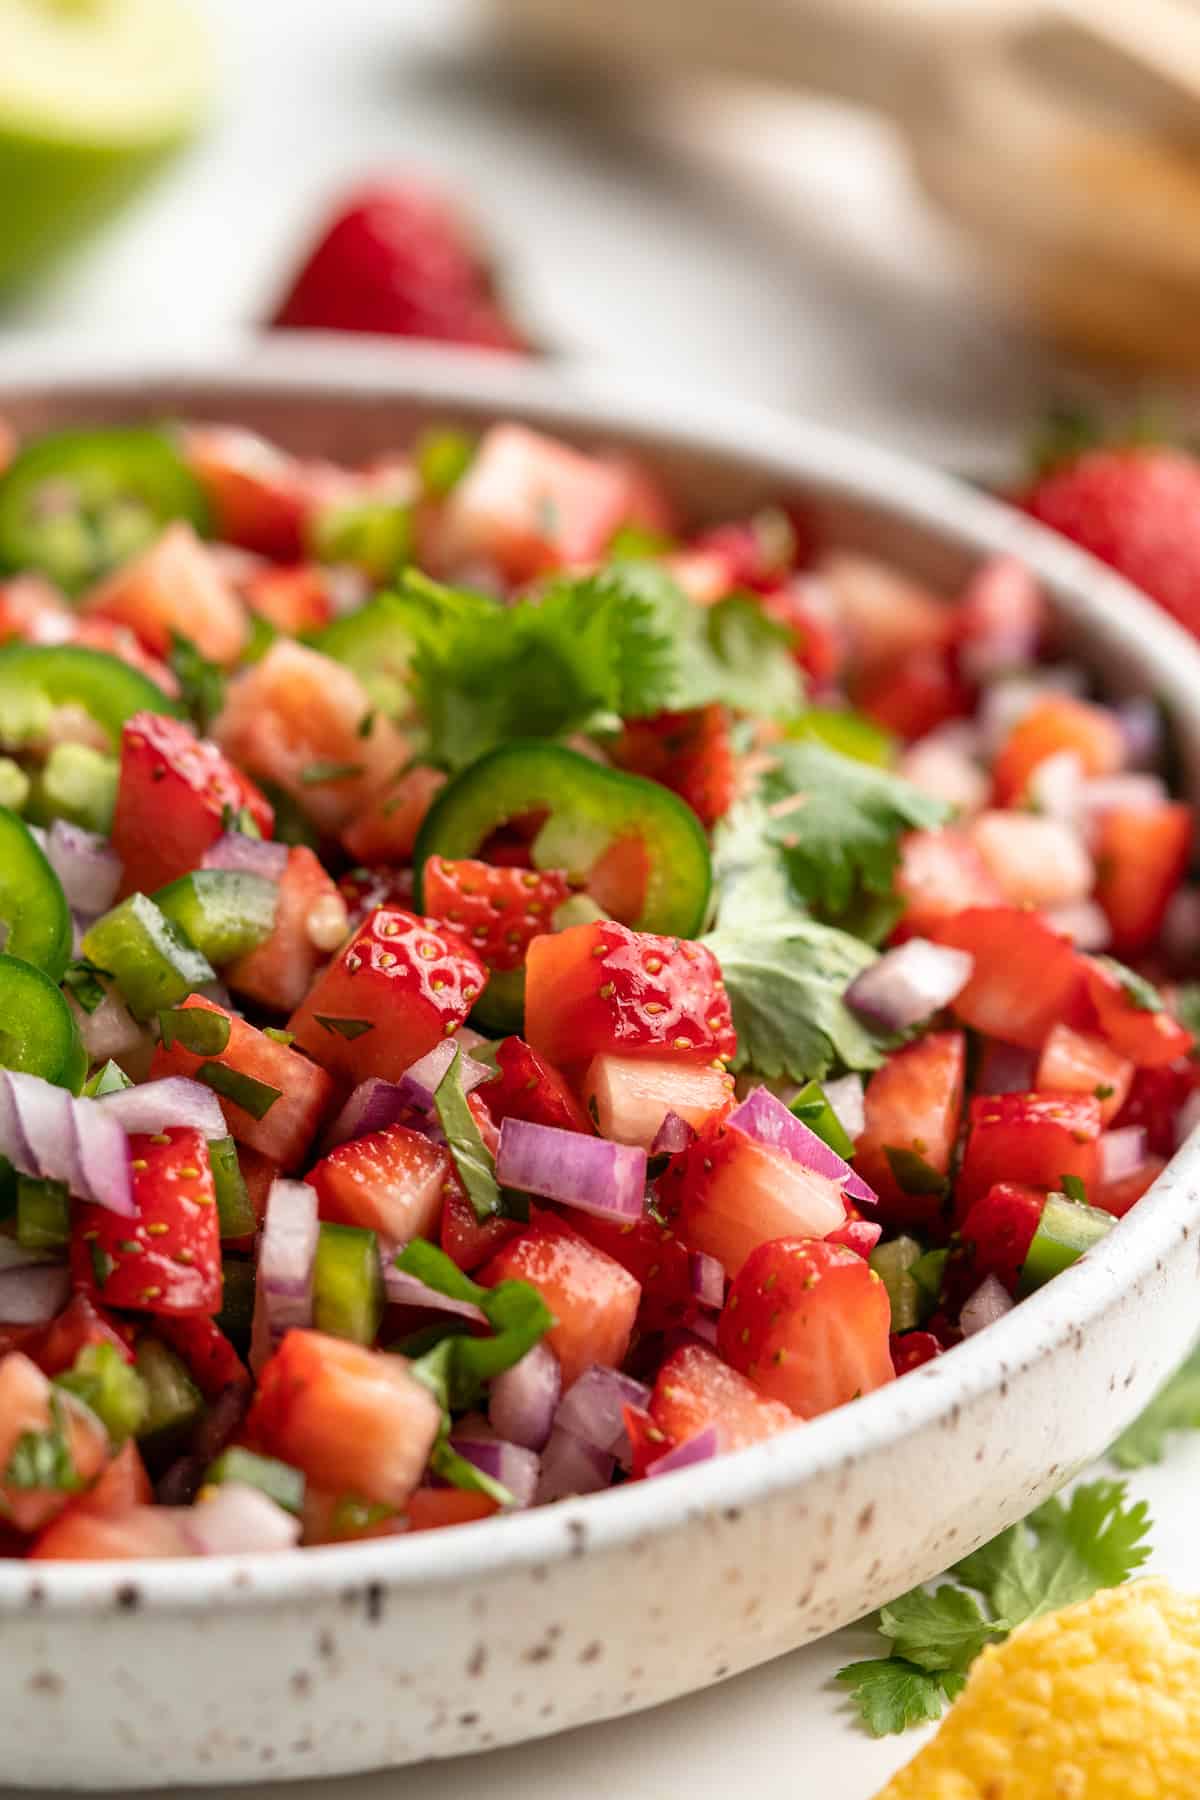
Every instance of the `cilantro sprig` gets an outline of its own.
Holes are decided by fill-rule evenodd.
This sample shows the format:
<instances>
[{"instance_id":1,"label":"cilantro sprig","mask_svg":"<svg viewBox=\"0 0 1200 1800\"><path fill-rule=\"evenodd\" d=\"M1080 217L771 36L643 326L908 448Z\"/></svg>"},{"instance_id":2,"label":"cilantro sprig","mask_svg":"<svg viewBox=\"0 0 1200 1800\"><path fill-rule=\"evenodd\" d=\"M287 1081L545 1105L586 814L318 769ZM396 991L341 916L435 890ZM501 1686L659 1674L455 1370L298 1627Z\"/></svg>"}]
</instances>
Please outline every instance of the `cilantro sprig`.
<instances>
[{"instance_id":1,"label":"cilantro sprig","mask_svg":"<svg viewBox=\"0 0 1200 1800\"><path fill-rule=\"evenodd\" d=\"M501 1188L496 1179L494 1161L468 1104L461 1077L461 1049L456 1045L454 1055L434 1092L434 1106L458 1175L476 1216L481 1223L498 1216L528 1218L528 1202Z\"/></svg>"},{"instance_id":2,"label":"cilantro sprig","mask_svg":"<svg viewBox=\"0 0 1200 1800\"><path fill-rule=\"evenodd\" d=\"M1067 1501L1056 1497L956 1565L939 1587L914 1589L880 1610L876 1629L889 1643L890 1655L849 1664L835 1678L850 1691L863 1722L874 1735L884 1735L939 1718L946 1702L960 1693L971 1663L985 1646L1002 1640L1020 1625L1126 1581L1147 1559L1148 1510L1145 1502L1128 1503L1124 1482L1100 1479L1076 1487Z\"/></svg>"}]
</instances>

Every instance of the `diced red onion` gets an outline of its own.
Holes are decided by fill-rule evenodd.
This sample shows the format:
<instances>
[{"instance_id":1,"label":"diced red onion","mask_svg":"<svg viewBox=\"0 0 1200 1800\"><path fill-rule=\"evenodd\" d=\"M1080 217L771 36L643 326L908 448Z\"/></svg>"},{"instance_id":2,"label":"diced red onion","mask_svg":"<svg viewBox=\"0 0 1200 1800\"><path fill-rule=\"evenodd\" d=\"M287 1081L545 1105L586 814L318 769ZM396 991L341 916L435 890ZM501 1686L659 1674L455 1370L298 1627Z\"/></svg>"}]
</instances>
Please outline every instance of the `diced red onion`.
<instances>
[{"instance_id":1,"label":"diced red onion","mask_svg":"<svg viewBox=\"0 0 1200 1800\"><path fill-rule=\"evenodd\" d=\"M1025 1093L1033 1091L1037 1059L1033 1051L996 1039L986 1039L983 1046L976 1083L976 1092L986 1095L1014 1092Z\"/></svg>"},{"instance_id":2,"label":"diced red onion","mask_svg":"<svg viewBox=\"0 0 1200 1800\"><path fill-rule=\"evenodd\" d=\"M1071 941L1081 952L1090 953L1104 950L1111 941L1111 928L1107 917L1102 908L1093 900L1086 899L1043 908L1042 915L1052 930Z\"/></svg>"},{"instance_id":3,"label":"diced red onion","mask_svg":"<svg viewBox=\"0 0 1200 1800\"><path fill-rule=\"evenodd\" d=\"M454 1040L462 1051L465 1057L469 1055L472 1050L482 1045L487 1045L490 1041L485 1035L464 1024L454 1036Z\"/></svg>"},{"instance_id":4,"label":"diced red onion","mask_svg":"<svg viewBox=\"0 0 1200 1800\"><path fill-rule=\"evenodd\" d=\"M718 1310L723 1306L725 1295L725 1274L723 1266L714 1258L702 1252L692 1252L690 1256L690 1267L692 1295L702 1307Z\"/></svg>"},{"instance_id":5,"label":"diced red onion","mask_svg":"<svg viewBox=\"0 0 1200 1800\"><path fill-rule=\"evenodd\" d=\"M82 1193L82 1177L76 1154L76 1135L72 1120L73 1100L67 1090L35 1076L15 1071L4 1071L2 1079L19 1121L21 1137L31 1153L32 1166L20 1172L66 1183L71 1192L78 1195Z\"/></svg>"},{"instance_id":6,"label":"diced red onion","mask_svg":"<svg viewBox=\"0 0 1200 1800\"><path fill-rule=\"evenodd\" d=\"M550 1436L561 1393L561 1369L557 1358L544 1339L511 1367L493 1378L489 1388L488 1416L493 1427L500 1436L533 1451L543 1450Z\"/></svg>"},{"instance_id":7,"label":"diced red onion","mask_svg":"<svg viewBox=\"0 0 1200 1800\"><path fill-rule=\"evenodd\" d=\"M1161 936L1163 947L1169 957L1183 964L1195 959L1200 949L1200 886L1183 886L1176 890L1167 906Z\"/></svg>"},{"instance_id":8,"label":"diced red onion","mask_svg":"<svg viewBox=\"0 0 1200 1800\"><path fill-rule=\"evenodd\" d=\"M281 881L287 869L289 853L286 843L256 838L242 833L231 832L221 835L204 853L199 867L205 869L252 873L275 882Z\"/></svg>"},{"instance_id":9,"label":"diced red onion","mask_svg":"<svg viewBox=\"0 0 1200 1800\"><path fill-rule=\"evenodd\" d=\"M1145 1165L1148 1157L1147 1134L1143 1126L1131 1125L1103 1132L1098 1139L1099 1177L1102 1184L1116 1183L1138 1173Z\"/></svg>"},{"instance_id":10,"label":"diced red onion","mask_svg":"<svg viewBox=\"0 0 1200 1800\"><path fill-rule=\"evenodd\" d=\"M301 1522L274 1502L260 1489L245 1483L227 1482L217 1486L213 1492L188 1510L182 1520L184 1533L197 1552L203 1555L218 1555L283 1551L295 1547L301 1535Z\"/></svg>"},{"instance_id":11,"label":"diced red onion","mask_svg":"<svg viewBox=\"0 0 1200 1800\"><path fill-rule=\"evenodd\" d=\"M969 1337L988 1326L1014 1308L1015 1301L1001 1282L994 1274L989 1274L964 1304L960 1313L959 1324L965 1338Z\"/></svg>"},{"instance_id":12,"label":"diced red onion","mask_svg":"<svg viewBox=\"0 0 1200 1800\"><path fill-rule=\"evenodd\" d=\"M373 1077L356 1086L329 1128L323 1141L323 1148L326 1153L338 1144L386 1129L395 1124L407 1121L412 1109L411 1101L405 1097L401 1084Z\"/></svg>"},{"instance_id":13,"label":"diced red onion","mask_svg":"<svg viewBox=\"0 0 1200 1800\"><path fill-rule=\"evenodd\" d=\"M887 1032L903 1031L928 1019L960 994L973 974L974 959L968 952L920 938L912 938L897 948L887 951L855 978L845 993L846 1005Z\"/></svg>"},{"instance_id":14,"label":"diced red onion","mask_svg":"<svg viewBox=\"0 0 1200 1800\"><path fill-rule=\"evenodd\" d=\"M1039 761L1029 777L1028 787L1029 798L1035 811L1074 825L1080 818L1085 772L1081 758L1073 751L1063 750L1054 753Z\"/></svg>"},{"instance_id":15,"label":"diced red onion","mask_svg":"<svg viewBox=\"0 0 1200 1800\"><path fill-rule=\"evenodd\" d=\"M708 1315L699 1315L693 1319L690 1329L690 1334L716 1349L718 1339L718 1327L716 1318Z\"/></svg>"},{"instance_id":16,"label":"diced red onion","mask_svg":"<svg viewBox=\"0 0 1200 1800\"><path fill-rule=\"evenodd\" d=\"M651 1145L650 1156L678 1154L687 1149L696 1136L695 1128L673 1111L669 1111L664 1117Z\"/></svg>"},{"instance_id":17,"label":"diced red onion","mask_svg":"<svg viewBox=\"0 0 1200 1800\"><path fill-rule=\"evenodd\" d=\"M570 1206L598 1217L634 1220L642 1215L645 1193L647 1160L645 1150L554 1127L548 1127L509 1116L502 1121L496 1160L496 1175L501 1184Z\"/></svg>"},{"instance_id":18,"label":"diced red onion","mask_svg":"<svg viewBox=\"0 0 1200 1800\"><path fill-rule=\"evenodd\" d=\"M209 1140L228 1136L228 1130L218 1099L210 1088L189 1078L175 1076L153 1081L106 1096L97 1103L120 1123L127 1132L156 1134L175 1127L197 1129Z\"/></svg>"},{"instance_id":19,"label":"diced red onion","mask_svg":"<svg viewBox=\"0 0 1200 1800\"><path fill-rule=\"evenodd\" d=\"M66 1263L56 1262L13 1267L0 1271L0 1323L7 1325L42 1325L55 1318L67 1303L70 1291L70 1273Z\"/></svg>"},{"instance_id":20,"label":"diced red onion","mask_svg":"<svg viewBox=\"0 0 1200 1800\"><path fill-rule=\"evenodd\" d=\"M646 1477L656 1477L689 1467L710 1459L716 1455L719 1449L718 1434L715 1426L708 1426L691 1438L667 1452L648 1465L646 1469Z\"/></svg>"},{"instance_id":21,"label":"diced red onion","mask_svg":"<svg viewBox=\"0 0 1200 1800\"><path fill-rule=\"evenodd\" d=\"M455 1433L451 1439L452 1448L484 1474L497 1481L511 1493L516 1507L523 1508L532 1504L538 1486L539 1458L534 1451L517 1443L500 1440L471 1438Z\"/></svg>"},{"instance_id":22,"label":"diced red onion","mask_svg":"<svg viewBox=\"0 0 1200 1800\"><path fill-rule=\"evenodd\" d=\"M135 1210L128 1138L122 1122L108 1113L103 1102L79 1099L73 1102L71 1120L74 1137L74 1155L80 1178L79 1194L121 1216L132 1216Z\"/></svg>"},{"instance_id":23,"label":"diced red onion","mask_svg":"<svg viewBox=\"0 0 1200 1800\"><path fill-rule=\"evenodd\" d=\"M117 992L111 988L106 990L104 998L91 1014L77 1006L73 1007L82 1043L90 1065L120 1059L129 1055L146 1041L146 1032L134 1019Z\"/></svg>"},{"instance_id":24,"label":"diced red onion","mask_svg":"<svg viewBox=\"0 0 1200 1800\"><path fill-rule=\"evenodd\" d=\"M825 1097L846 1134L853 1142L865 1131L865 1106L864 1085L860 1075L849 1074L823 1084L823 1090Z\"/></svg>"},{"instance_id":25,"label":"diced red onion","mask_svg":"<svg viewBox=\"0 0 1200 1800\"><path fill-rule=\"evenodd\" d=\"M535 1499L538 1505L574 1496L595 1492L610 1486L615 1469L615 1458L587 1443L570 1432L554 1430L543 1453Z\"/></svg>"},{"instance_id":26,"label":"diced red onion","mask_svg":"<svg viewBox=\"0 0 1200 1800\"><path fill-rule=\"evenodd\" d=\"M476 1323L484 1324L484 1313L472 1302L455 1299L439 1292L410 1274L396 1268L390 1256L384 1256L383 1263L383 1275L386 1294L389 1303L434 1311L464 1318Z\"/></svg>"},{"instance_id":27,"label":"diced red onion","mask_svg":"<svg viewBox=\"0 0 1200 1800\"><path fill-rule=\"evenodd\" d=\"M1175 1138L1176 1148L1181 1147L1200 1124L1200 1090L1193 1090L1180 1108L1175 1121Z\"/></svg>"},{"instance_id":28,"label":"diced red onion","mask_svg":"<svg viewBox=\"0 0 1200 1800\"><path fill-rule=\"evenodd\" d=\"M312 1325L312 1278L319 1233L318 1198L315 1190L303 1182L275 1179L269 1191L259 1253L257 1278L259 1291L265 1297L266 1319L272 1344L277 1344L288 1329L306 1328Z\"/></svg>"},{"instance_id":29,"label":"diced red onion","mask_svg":"<svg viewBox=\"0 0 1200 1800\"><path fill-rule=\"evenodd\" d=\"M18 1070L0 1073L0 1151L22 1174L65 1182L73 1195L96 1202L126 1217L134 1212L127 1138L118 1121L105 1117L102 1102L73 1098L65 1089Z\"/></svg>"},{"instance_id":30,"label":"diced red onion","mask_svg":"<svg viewBox=\"0 0 1200 1800\"><path fill-rule=\"evenodd\" d=\"M405 1090L409 1103L429 1108L434 1105L434 1093L448 1069L459 1046L455 1039L443 1039L434 1048L403 1072L399 1086ZM484 1065L473 1060L463 1052L460 1058L458 1071L464 1093L469 1093L483 1082L492 1078L492 1072Z\"/></svg>"},{"instance_id":31,"label":"diced red onion","mask_svg":"<svg viewBox=\"0 0 1200 1800\"><path fill-rule=\"evenodd\" d=\"M563 1396L554 1418L554 1435L569 1432L590 1446L615 1458L625 1466L629 1465L631 1453L624 1417L625 1406L644 1408L649 1404L650 1390L644 1384L617 1370L594 1364L582 1373Z\"/></svg>"},{"instance_id":32,"label":"diced red onion","mask_svg":"<svg viewBox=\"0 0 1200 1800\"><path fill-rule=\"evenodd\" d=\"M1164 745L1163 717L1160 708L1151 700L1143 696L1133 696L1118 703L1112 710L1125 741L1128 766L1136 771L1154 768L1161 761Z\"/></svg>"},{"instance_id":33,"label":"diced red onion","mask_svg":"<svg viewBox=\"0 0 1200 1800\"><path fill-rule=\"evenodd\" d=\"M753 1090L728 1117L725 1125L770 1148L780 1150L794 1162L839 1185L845 1196L869 1205L879 1204L874 1190L821 1138L792 1114L787 1106L763 1085Z\"/></svg>"},{"instance_id":34,"label":"diced red onion","mask_svg":"<svg viewBox=\"0 0 1200 1800\"><path fill-rule=\"evenodd\" d=\"M160 1506L175 1507L190 1507L202 1484L207 1465L196 1453L190 1451L172 1460L154 1485L154 1499Z\"/></svg>"},{"instance_id":35,"label":"diced red onion","mask_svg":"<svg viewBox=\"0 0 1200 1800\"><path fill-rule=\"evenodd\" d=\"M93 918L109 910L115 901L122 874L121 859L107 839L65 820L56 819L45 836L45 853L61 884L68 903L72 910Z\"/></svg>"},{"instance_id":36,"label":"diced red onion","mask_svg":"<svg viewBox=\"0 0 1200 1800\"><path fill-rule=\"evenodd\" d=\"M951 806L962 815L974 814L987 804L991 789L990 780L974 757L974 739L970 750L957 735L957 725L949 725L935 730L911 745L905 752L898 765L898 772L916 787Z\"/></svg>"}]
</instances>

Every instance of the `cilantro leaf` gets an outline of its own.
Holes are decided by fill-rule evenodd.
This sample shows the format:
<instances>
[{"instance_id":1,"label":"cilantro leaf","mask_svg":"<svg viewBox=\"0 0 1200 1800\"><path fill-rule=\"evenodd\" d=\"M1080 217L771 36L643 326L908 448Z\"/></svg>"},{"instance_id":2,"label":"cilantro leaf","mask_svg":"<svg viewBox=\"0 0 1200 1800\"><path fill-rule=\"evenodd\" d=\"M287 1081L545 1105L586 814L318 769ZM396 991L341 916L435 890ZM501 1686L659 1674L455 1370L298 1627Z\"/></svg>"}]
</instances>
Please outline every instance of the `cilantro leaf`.
<instances>
[{"instance_id":1,"label":"cilantro leaf","mask_svg":"<svg viewBox=\"0 0 1200 1800\"><path fill-rule=\"evenodd\" d=\"M229 1066L215 1061L206 1061L195 1070L194 1078L204 1083L220 1096L232 1102L260 1121L282 1095L281 1090L252 1078Z\"/></svg>"},{"instance_id":2,"label":"cilantro leaf","mask_svg":"<svg viewBox=\"0 0 1200 1800\"><path fill-rule=\"evenodd\" d=\"M459 1453L449 1440L449 1421L444 1419L443 1428L430 1454L429 1465L432 1472L459 1489L482 1493L502 1506L512 1507L516 1501L510 1490Z\"/></svg>"},{"instance_id":3,"label":"cilantro leaf","mask_svg":"<svg viewBox=\"0 0 1200 1800\"><path fill-rule=\"evenodd\" d=\"M79 1491L85 1484L75 1467L64 1412L64 1402L60 1394L55 1393L50 1400L50 1424L43 1430L24 1430L17 1438L2 1476L4 1485L20 1490L47 1489L65 1492Z\"/></svg>"},{"instance_id":4,"label":"cilantro leaf","mask_svg":"<svg viewBox=\"0 0 1200 1800\"><path fill-rule=\"evenodd\" d=\"M323 760L317 759L305 766L300 772L299 780L305 787L331 784L358 777L365 773L365 765L359 762Z\"/></svg>"},{"instance_id":5,"label":"cilantro leaf","mask_svg":"<svg viewBox=\"0 0 1200 1800\"><path fill-rule=\"evenodd\" d=\"M395 1256L395 1266L448 1297L478 1306L491 1328L491 1336L471 1336L464 1323L412 1362L412 1372L428 1386L448 1413L476 1405L488 1380L518 1362L557 1323L538 1290L529 1283L507 1279L489 1290L472 1281L438 1248L424 1239L414 1239Z\"/></svg>"},{"instance_id":6,"label":"cilantro leaf","mask_svg":"<svg viewBox=\"0 0 1200 1800\"><path fill-rule=\"evenodd\" d=\"M199 1007L181 1007L159 1011L158 1018L162 1046L169 1051L177 1042L192 1053L202 1056L218 1056L227 1048L231 1033L231 1019L222 1013Z\"/></svg>"},{"instance_id":7,"label":"cilantro leaf","mask_svg":"<svg viewBox=\"0 0 1200 1800\"><path fill-rule=\"evenodd\" d=\"M373 1022L359 1018L346 1018L321 1015L314 1015L316 1023L328 1032L339 1035L351 1042L374 1029Z\"/></svg>"},{"instance_id":8,"label":"cilantro leaf","mask_svg":"<svg viewBox=\"0 0 1200 1800\"><path fill-rule=\"evenodd\" d=\"M483 1222L504 1212L503 1197L495 1176L494 1162L467 1102L461 1079L461 1049L456 1045L454 1055L434 1092L434 1105L459 1177L478 1220Z\"/></svg>"},{"instance_id":9,"label":"cilantro leaf","mask_svg":"<svg viewBox=\"0 0 1200 1800\"><path fill-rule=\"evenodd\" d=\"M1175 987L1173 1010L1178 1022L1200 1040L1200 983L1192 982ZM1198 1052L1194 1047L1191 1053L1194 1057Z\"/></svg>"},{"instance_id":10,"label":"cilantro leaf","mask_svg":"<svg viewBox=\"0 0 1200 1800\"><path fill-rule=\"evenodd\" d=\"M107 992L98 977L108 973L86 958L81 957L69 963L61 979L61 985L68 990L82 1010L89 1015L93 1014L103 1002Z\"/></svg>"},{"instance_id":11,"label":"cilantro leaf","mask_svg":"<svg viewBox=\"0 0 1200 1800\"><path fill-rule=\"evenodd\" d=\"M205 736L224 704L226 679L221 667L205 657L191 639L172 629L167 663L179 683L180 696L200 735Z\"/></svg>"},{"instance_id":12,"label":"cilantro leaf","mask_svg":"<svg viewBox=\"0 0 1200 1800\"><path fill-rule=\"evenodd\" d=\"M931 1592L924 1588L913 1589L882 1609L877 1630L892 1642L894 1654L930 1672L963 1671L987 1644L1008 1633L1007 1622L986 1617L975 1594L948 1582Z\"/></svg>"},{"instance_id":13,"label":"cilantro leaf","mask_svg":"<svg viewBox=\"0 0 1200 1800\"><path fill-rule=\"evenodd\" d=\"M747 798L737 803L714 830L712 846L713 885L717 898L717 920L720 928L753 927L803 916L805 911L794 893L782 853L768 838L766 810L757 798Z\"/></svg>"},{"instance_id":14,"label":"cilantro leaf","mask_svg":"<svg viewBox=\"0 0 1200 1800\"><path fill-rule=\"evenodd\" d=\"M733 594L709 607L697 607L684 600L688 610L673 633L679 656L679 667L670 699L671 710L684 710L718 700L738 711L780 718L796 712L803 703L803 684L792 655L789 631L768 618L750 597Z\"/></svg>"},{"instance_id":15,"label":"cilantro leaf","mask_svg":"<svg viewBox=\"0 0 1200 1800\"><path fill-rule=\"evenodd\" d=\"M949 1673L932 1673L897 1656L864 1660L850 1664L838 1671L835 1679L849 1689L865 1726L876 1737L902 1732L909 1727L936 1721L941 1717L947 1700L955 1698L963 1685L963 1676Z\"/></svg>"},{"instance_id":16,"label":"cilantro leaf","mask_svg":"<svg viewBox=\"0 0 1200 1800\"><path fill-rule=\"evenodd\" d=\"M863 893L890 894L902 835L910 829L933 829L950 816L948 807L899 777L841 754L816 741L795 741L779 747L775 766L764 775L760 791L768 811L767 836L782 851L789 875L798 896L836 919Z\"/></svg>"},{"instance_id":17,"label":"cilantro leaf","mask_svg":"<svg viewBox=\"0 0 1200 1800\"><path fill-rule=\"evenodd\" d=\"M1200 1350L1196 1350L1152 1400L1142 1413L1110 1447L1108 1455L1122 1469L1131 1470L1162 1461L1165 1453L1167 1433L1180 1430L1200 1430Z\"/></svg>"},{"instance_id":18,"label":"cilantro leaf","mask_svg":"<svg viewBox=\"0 0 1200 1800\"><path fill-rule=\"evenodd\" d=\"M844 993L855 976L875 959L872 949L833 927L798 916L757 926L718 928L703 940L721 965L739 1041L734 1069L750 1068L767 1079L785 1077L799 1082L822 1077L835 1065L857 1070L872 1070L884 1060L880 1040L845 1006Z\"/></svg>"}]
</instances>

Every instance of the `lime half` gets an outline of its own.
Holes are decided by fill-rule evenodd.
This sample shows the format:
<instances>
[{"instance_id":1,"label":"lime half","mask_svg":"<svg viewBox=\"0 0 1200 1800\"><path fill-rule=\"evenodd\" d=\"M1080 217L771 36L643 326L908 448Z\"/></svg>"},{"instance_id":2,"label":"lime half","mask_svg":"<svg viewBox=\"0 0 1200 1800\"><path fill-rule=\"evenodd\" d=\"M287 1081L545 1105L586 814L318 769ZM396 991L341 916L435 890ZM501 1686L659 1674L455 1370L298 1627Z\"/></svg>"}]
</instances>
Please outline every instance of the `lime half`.
<instances>
[{"instance_id":1,"label":"lime half","mask_svg":"<svg viewBox=\"0 0 1200 1800\"><path fill-rule=\"evenodd\" d=\"M207 35L194 11L181 0L0 0L0 288L10 286L109 212L191 132L201 117L211 90L212 62Z\"/></svg>"}]
</instances>

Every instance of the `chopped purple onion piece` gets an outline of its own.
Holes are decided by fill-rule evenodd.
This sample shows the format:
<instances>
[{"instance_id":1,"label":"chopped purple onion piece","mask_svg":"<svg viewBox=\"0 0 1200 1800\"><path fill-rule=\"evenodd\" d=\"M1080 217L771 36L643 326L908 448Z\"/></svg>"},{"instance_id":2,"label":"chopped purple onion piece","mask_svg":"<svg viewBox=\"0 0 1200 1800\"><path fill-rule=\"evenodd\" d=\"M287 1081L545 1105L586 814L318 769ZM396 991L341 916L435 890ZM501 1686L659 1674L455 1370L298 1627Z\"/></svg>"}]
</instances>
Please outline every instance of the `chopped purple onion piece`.
<instances>
[{"instance_id":1,"label":"chopped purple onion piece","mask_svg":"<svg viewBox=\"0 0 1200 1800\"><path fill-rule=\"evenodd\" d=\"M1103 1132L1098 1139L1099 1173L1100 1182L1105 1185L1122 1181L1136 1174L1144 1168L1148 1159L1147 1129L1139 1125L1131 1125Z\"/></svg>"},{"instance_id":2,"label":"chopped purple onion piece","mask_svg":"<svg viewBox=\"0 0 1200 1800\"><path fill-rule=\"evenodd\" d=\"M595 1364L582 1373L563 1396L554 1418L554 1433L569 1432L590 1446L615 1458L628 1468L631 1457L631 1450L624 1420L624 1407L646 1408L651 1392L644 1384L617 1370Z\"/></svg>"},{"instance_id":3,"label":"chopped purple onion piece","mask_svg":"<svg viewBox=\"0 0 1200 1800\"><path fill-rule=\"evenodd\" d=\"M725 1295L725 1272L723 1266L714 1258L702 1252L692 1252L690 1256L690 1267L692 1291L694 1297L701 1306L713 1310L720 1310L724 1303Z\"/></svg>"},{"instance_id":4,"label":"chopped purple onion piece","mask_svg":"<svg viewBox=\"0 0 1200 1800\"><path fill-rule=\"evenodd\" d=\"M578 1438L572 1432L556 1430L552 1434L543 1453L535 1500L539 1505L577 1495L584 1495L609 1487L615 1470L615 1458Z\"/></svg>"},{"instance_id":5,"label":"chopped purple onion piece","mask_svg":"<svg viewBox=\"0 0 1200 1800\"><path fill-rule=\"evenodd\" d=\"M1013 1309L1015 1301L1004 1286L994 1274L989 1274L964 1304L960 1313L959 1324L965 1338L972 1336Z\"/></svg>"},{"instance_id":6,"label":"chopped purple onion piece","mask_svg":"<svg viewBox=\"0 0 1200 1800\"><path fill-rule=\"evenodd\" d=\"M108 911L115 901L122 874L121 860L107 839L63 819L56 819L46 835L44 847L47 858L59 879L69 906L74 911L91 918Z\"/></svg>"},{"instance_id":7,"label":"chopped purple onion piece","mask_svg":"<svg viewBox=\"0 0 1200 1800\"><path fill-rule=\"evenodd\" d=\"M709 1460L719 1453L718 1433L715 1426L708 1426L696 1435L670 1450L648 1465L645 1473L648 1478L658 1477Z\"/></svg>"},{"instance_id":8,"label":"chopped purple onion piece","mask_svg":"<svg viewBox=\"0 0 1200 1800\"><path fill-rule=\"evenodd\" d=\"M650 1156L678 1154L686 1150L696 1137L695 1128L673 1111L669 1111L664 1117L651 1145Z\"/></svg>"},{"instance_id":9,"label":"chopped purple onion piece","mask_svg":"<svg viewBox=\"0 0 1200 1800\"><path fill-rule=\"evenodd\" d=\"M634 1220L643 1214L647 1161L645 1150L509 1117L502 1120L495 1172L501 1184L565 1204L599 1217Z\"/></svg>"},{"instance_id":10,"label":"chopped purple onion piece","mask_svg":"<svg viewBox=\"0 0 1200 1800\"><path fill-rule=\"evenodd\" d=\"M491 1425L500 1436L534 1451L543 1450L552 1432L555 1414L561 1395L561 1370L557 1357L544 1339L516 1363L492 1379L489 1390L488 1414Z\"/></svg>"},{"instance_id":11,"label":"chopped purple onion piece","mask_svg":"<svg viewBox=\"0 0 1200 1800\"><path fill-rule=\"evenodd\" d=\"M498 1439L481 1439L455 1433L451 1437L451 1447L467 1461L508 1490L516 1507L525 1508L532 1504L538 1486L539 1458L535 1452L519 1444Z\"/></svg>"},{"instance_id":12,"label":"chopped purple onion piece","mask_svg":"<svg viewBox=\"0 0 1200 1800\"><path fill-rule=\"evenodd\" d=\"M285 843L257 838L236 832L222 834L205 852L199 866L204 869L251 873L276 882L281 881L288 867L289 851Z\"/></svg>"},{"instance_id":13,"label":"chopped purple onion piece","mask_svg":"<svg viewBox=\"0 0 1200 1800\"><path fill-rule=\"evenodd\" d=\"M968 952L920 938L911 938L899 947L886 952L854 979L844 995L848 1007L887 1032L900 1032L922 1023L956 998L970 980L975 961Z\"/></svg>"},{"instance_id":14,"label":"chopped purple onion piece","mask_svg":"<svg viewBox=\"0 0 1200 1800\"><path fill-rule=\"evenodd\" d=\"M217 1096L205 1085L186 1077L173 1076L153 1081L106 1096L95 1103L120 1123L127 1132L157 1134L174 1127L188 1127L199 1130L208 1140L219 1139L229 1134Z\"/></svg>"},{"instance_id":15,"label":"chopped purple onion piece","mask_svg":"<svg viewBox=\"0 0 1200 1800\"><path fill-rule=\"evenodd\" d=\"M794 1162L841 1186L844 1195L870 1206L879 1203L873 1189L821 1138L791 1113L788 1107L764 1086L754 1089L728 1117L726 1125L770 1148L779 1150Z\"/></svg>"}]
</instances>

